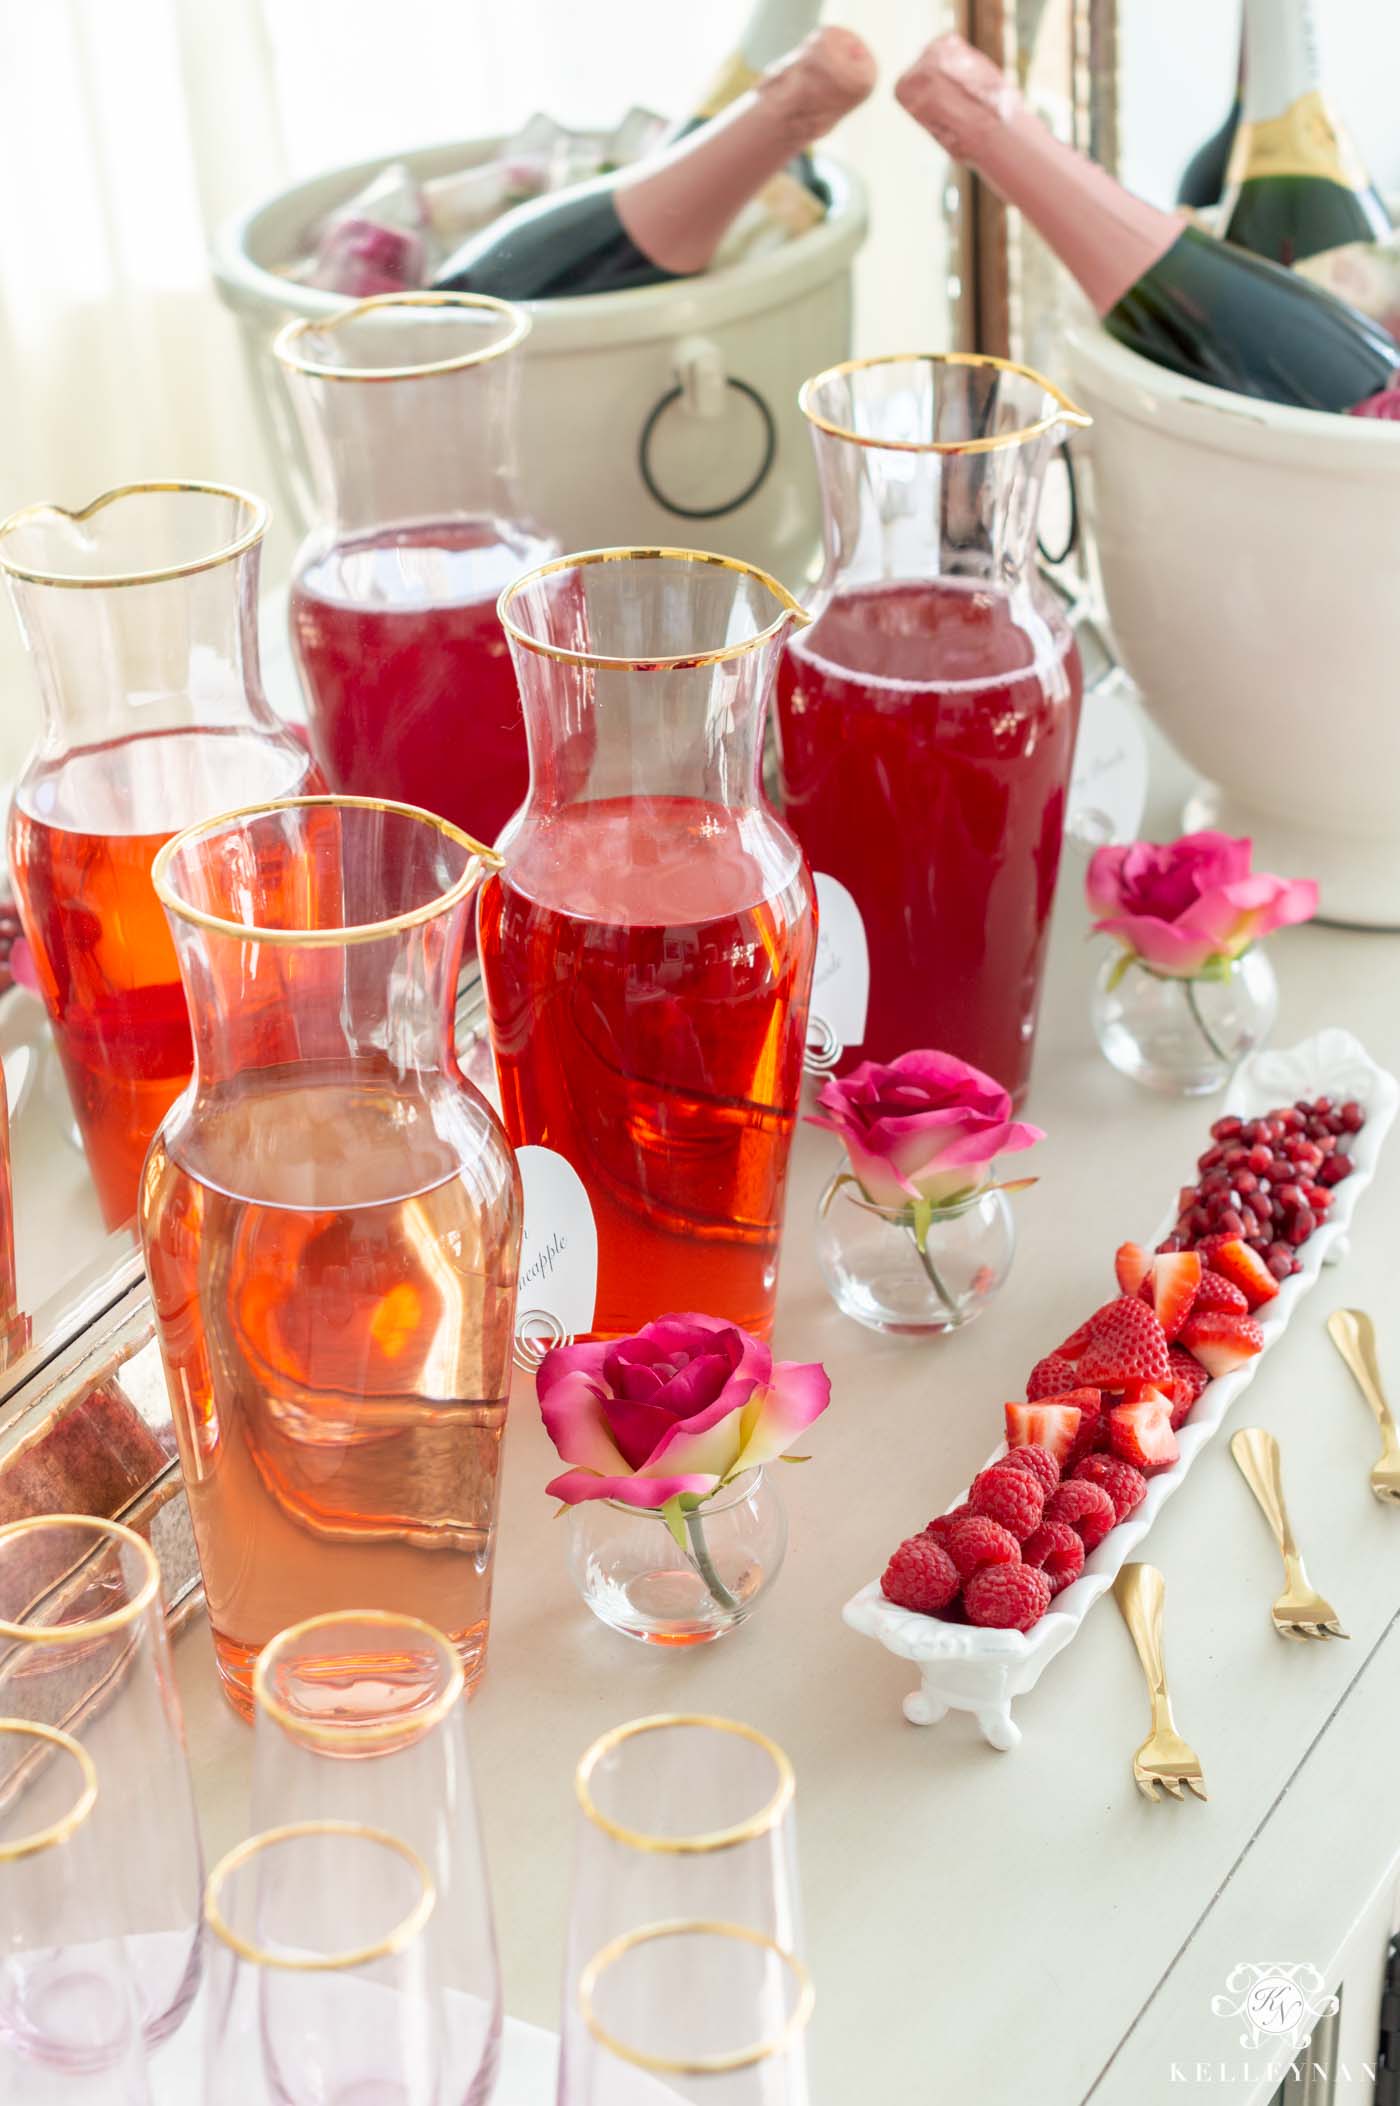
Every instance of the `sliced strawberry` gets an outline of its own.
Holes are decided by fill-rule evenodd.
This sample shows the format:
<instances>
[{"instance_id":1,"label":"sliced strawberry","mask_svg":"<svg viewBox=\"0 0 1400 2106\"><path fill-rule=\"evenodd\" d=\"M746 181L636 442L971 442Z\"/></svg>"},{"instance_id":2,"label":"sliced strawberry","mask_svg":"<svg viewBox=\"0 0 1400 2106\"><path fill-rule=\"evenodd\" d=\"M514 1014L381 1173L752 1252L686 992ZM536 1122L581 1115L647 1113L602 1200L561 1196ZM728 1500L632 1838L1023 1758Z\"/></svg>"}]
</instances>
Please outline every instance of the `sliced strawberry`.
<instances>
[{"instance_id":1,"label":"sliced strawberry","mask_svg":"<svg viewBox=\"0 0 1400 2106\"><path fill-rule=\"evenodd\" d=\"M1160 1393L1167 1399L1170 1406L1171 1424L1173 1431L1177 1430L1189 1415L1199 1392L1191 1381L1174 1372L1160 1384ZM1198 1369L1197 1373L1204 1373L1203 1369Z\"/></svg>"},{"instance_id":2,"label":"sliced strawberry","mask_svg":"<svg viewBox=\"0 0 1400 2106\"><path fill-rule=\"evenodd\" d=\"M1212 1377L1222 1376L1245 1364L1262 1350L1265 1342L1262 1330L1254 1317L1235 1312L1211 1310L1189 1317L1180 1335L1180 1343L1186 1346Z\"/></svg>"},{"instance_id":3,"label":"sliced strawberry","mask_svg":"<svg viewBox=\"0 0 1400 2106\"><path fill-rule=\"evenodd\" d=\"M1155 1382L1169 1373L1168 1342L1153 1311L1134 1297L1123 1297L1099 1310L1089 1322L1089 1338L1076 1364L1080 1382L1102 1388L1118 1388L1129 1382Z\"/></svg>"},{"instance_id":4,"label":"sliced strawberry","mask_svg":"<svg viewBox=\"0 0 1400 2106\"><path fill-rule=\"evenodd\" d=\"M1009 1448L1036 1446L1047 1448L1063 1468L1074 1446L1081 1425L1081 1412L1077 1406L1062 1399L1031 1404L1008 1401L1005 1407L1006 1436Z\"/></svg>"},{"instance_id":5,"label":"sliced strawberry","mask_svg":"<svg viewBox=\"0 0 1400 2106\"><path fill-rule=\"evenodd\" d=\"M1207 1371L1179 1341L1170 1348L1169 1359L1173 1376L1188 1388L1193 1404L1207 1386L1210 1378Z\"/></svg>"},{"instance_id":6,"label":"sliced strawberry","mask_svg":"<svg viewBox=\"0 0 1400 2106\"><path fill-rule=\"evenodd\" d=\"M1179 1452L1171 1421L1169 1400L1159 1394L1151 1394L1134 1403L1116 1406L1108 1413L1109 1439L1111 1451L1139 1470L1150 1472L1166 1467L1177 1460Z\"/></svg>"},{"instance_id":7,"label":"sliced strawberry","mask_svg":"<svg viewBox=\"0 0 1400 2106\"><path fill-rule=\"evenodd\" d=\"M1114 1267L1118 1284L1123 1295L1130 1296L1138 1292L1149 1273L1152 1263L1151 1255L1141 1246L1132 1242L1124 1242L1115 1254Z\"/></svg>"},{"instance_id":8,"label":"sliced strawberry","mask_svg":"<svg viewBox=\"0 0 1400 2106\"><path fill-rule=\"evenodd\" d=\"M1151 1275L1155 1313L1168 1343L1176 1338L1192 1306L1201 1282L1203 1267L1199 1255L1193 1251L1158 1254L1153 1263Z\"/></svg>"},{"instance_id":9,"label":"sliced strawberry","mask_svg":"<svg viewBox=\"0 0 1400 2106\"><path fill-rule=\"evenodd\" d=\"M1222 1275L1208 1268L1202 1272L1201 1284L1191 1310L1198 1314L1210 1309L1231 1310L1243 1314L1249 1312L1249 1303L1242 1290Z\"/></svg>"},{"instance_id":10,"label":"sliced strawberry","mask_svg":"<svg viewBox=\"0 0 1400 2106\"><path fill-rule=\"evenodd\" d=\"M1212 1254L1209 1261L1211 1268L1242 1291L1251 1310L1274 1298L1279 1292L1279 1284L1264 1262L1263 1258L1240 1238L1230 1238L1221 1243Z\"/></svg>"}]
</instances>

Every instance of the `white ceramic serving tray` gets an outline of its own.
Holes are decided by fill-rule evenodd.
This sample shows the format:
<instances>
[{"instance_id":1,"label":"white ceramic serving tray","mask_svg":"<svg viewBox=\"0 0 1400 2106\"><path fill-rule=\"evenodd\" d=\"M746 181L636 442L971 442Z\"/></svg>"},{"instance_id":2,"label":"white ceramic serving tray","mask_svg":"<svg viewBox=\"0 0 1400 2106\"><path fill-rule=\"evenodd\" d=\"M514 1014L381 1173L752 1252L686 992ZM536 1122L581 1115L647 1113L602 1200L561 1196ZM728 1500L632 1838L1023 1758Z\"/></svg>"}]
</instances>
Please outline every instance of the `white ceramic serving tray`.
<instances>
[{"instance_id":1,"label":"white ceramic serving tray","mask_svg":"<svg viewBox=\"0 0 1400 2106\"><path fill-rule=\"evenodd\" d=\"M1088 1557L1081 1577L1062 1592L1028 1634L941 1622L887 1602L876 1578L847 1603L843 1613L849 1625L920 1668L920 1686L903 1700L904 1716L917 1725L935 1725L951 1708L973 1712L986 1740L999 1750L1017 1746L1022 1734L1010 1715L1013 1700L1032 1688L1049 1662L1071 1641L1091 1605L1110 1588L1121 1566L1133 1557L1163 1504L1175 1491L1258 1367L1262 1353L1246 1366L1209 1383L1178 1435L1180 1458L1171 1468L1149 1478L1144 1502ZM1355 1098L1366 1108L1366 1125L1347 1145L1356 1169L1340 1184L1325 1223L1301 1246L1302 1267L1256 1315L1265 1335L1265 1353L1274 1347L1322 1268L1345 1257L1353 1212L1368 1183L1400 1100L1400 1082L1375 1064L1352 1034L1331 1028L1289 1050L1260 1052L1241 1065L1227 1093L1223 1109L1248 1119L1280 1105L1325 1094L1337 1102ZM1150 1240L1155 1245L1175 1224L1174 1208ZM1182 1164L1182 1184L1194 1174L1192 1165ZM1221 1114L1213 1107L1203 1123L1203 1128ZM949 1506L966 1499L965 1489Z\"/></svg>"}]
</instances>

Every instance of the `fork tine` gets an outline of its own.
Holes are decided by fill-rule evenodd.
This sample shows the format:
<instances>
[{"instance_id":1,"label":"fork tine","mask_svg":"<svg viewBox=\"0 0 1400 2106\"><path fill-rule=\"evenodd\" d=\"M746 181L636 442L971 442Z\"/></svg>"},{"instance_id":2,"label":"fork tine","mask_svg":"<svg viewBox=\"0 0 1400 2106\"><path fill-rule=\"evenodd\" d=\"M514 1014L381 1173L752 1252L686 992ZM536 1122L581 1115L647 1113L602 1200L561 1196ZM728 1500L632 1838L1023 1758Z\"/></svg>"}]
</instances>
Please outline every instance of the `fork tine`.
<instances>
[{"instance_id":1,"label":"fork tine","mask_svg":"<svg viewBox=\"0 0 1400 2106\"><path fill-rule=\"evenodd\" d=\"M1301 1627L1283 1620L1275 1619L1275 1627L1278 1634L1286 1639L1303 1642L1304 1638L1304 1633Z\"/></svg>"},{"instance_id":2,"label":"fork tine","mask_svg":"<svg viewBox=\"0 0 1400 2106\"><path fill-rule=\"evenodd\" d=\"M1172 1776L1164 1776L1160 1779L1164 1787L1176 1800L1181 1801L1183 1796L1182 1782L1180 1778Z\"/></svg>"},{"instance_id":3,"label":"fork tine","mask_svg":"<svg viewBox=\"0 0 1400 2106\"><path fill-rule=\"evenodd\" d=\"M1208 1795L1203 1778L1188 1776L1183 1780L1188 1788L1199 1799L1203 1801L1208 1800Z\"/></svg>"},{"instance_id":4,"label":"fork tine","mask_svg":"<svg viewBox=\"0 0 1400 2106\"><path fill-rule=\"evenodd\" d=\"M1349 1642L1350 1634L1344 1631L1336 1619L1322 1625L1323 1630L1329 1635Z\"/></svg>"},{"instance_id":5,"label":"fork tine","mask_svg":"<svg viewBox=\"0 0 1400 2106\"><path fill-rule=\"evenodd\" d=\"M1135 1782L1143 1796L1154 1803L1158 1802L1158 1794L1155 1781L1144 1774L1135 1772Z\"/></svg>"}]
</instances>

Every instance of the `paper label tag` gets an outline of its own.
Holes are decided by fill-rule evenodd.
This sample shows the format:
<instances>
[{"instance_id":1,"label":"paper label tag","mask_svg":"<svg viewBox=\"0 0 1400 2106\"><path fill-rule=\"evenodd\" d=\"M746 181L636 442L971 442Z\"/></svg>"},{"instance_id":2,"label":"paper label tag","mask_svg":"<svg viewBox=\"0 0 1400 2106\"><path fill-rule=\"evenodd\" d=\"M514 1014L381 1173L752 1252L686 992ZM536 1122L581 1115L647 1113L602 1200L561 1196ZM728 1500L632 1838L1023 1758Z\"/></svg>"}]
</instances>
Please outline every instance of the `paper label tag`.
<instances>
[{"instance_id":1,"label":"paper label tag","mask_svg":"<svg viewBox=\"0 0 1400 2106\"><path fill-rule=\"evenodd\" d=\"M814 974L805 1065L809 1073L827 1073L847 1048L861 1044L866 1027L870 974L868 945L861 914L850 891L831 875L819 872L813 874L818 906L818 948Z\"/></svg>"},{"instance_id":2,"label":"paper label tag","mask_svg":"<svg viewBox=\"0 0 1400 2106\"><path fill-rule=\"evenodd\" d=\"M596 1306L598 1251L596 1226L586 1190L574 1167L553 1150L529 1144L516 1150L524 1197L522 1247L518 1291L515 1356L522 1367L537 1367L546 1351L591 1330Z\"/></svg>"},{"instance_id":3,"label":"paper label tag","mask_svg":"<svg viewBox=\"0 0 1400 2106\"><path fill-rule=\"evenodd\" d=\"M1102 681L1084 698L1067 809L1066 832L1088 849L1138 839L1147 796L1148 758L1145 737L1129 698L1136 692L1121 672Z\"/></svg>"}]
</instances>

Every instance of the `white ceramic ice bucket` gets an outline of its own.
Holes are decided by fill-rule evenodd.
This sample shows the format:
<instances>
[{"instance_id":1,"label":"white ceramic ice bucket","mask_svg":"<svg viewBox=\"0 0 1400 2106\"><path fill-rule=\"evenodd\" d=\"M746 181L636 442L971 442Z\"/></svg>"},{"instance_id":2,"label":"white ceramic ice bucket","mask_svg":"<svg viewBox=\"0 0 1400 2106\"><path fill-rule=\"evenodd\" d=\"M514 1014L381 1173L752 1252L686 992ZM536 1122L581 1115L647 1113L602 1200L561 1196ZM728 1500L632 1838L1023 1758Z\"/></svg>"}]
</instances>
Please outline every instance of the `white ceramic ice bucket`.
<instances>
[{"instance_id":1,"label":"white ceramic ice bucket","mask_svg":"<svg viewBox=\"0 0 1400 2106\"><path fill-rule=\"evenodd\" d=\"M1186 818L1255 837L1259 868L1319 878L1326 920L1400 928L1400 426L1259 402L1185 380L1136 356L1086 318L1068 332L1066 386L1093 417L1091 506L1113 636L1150 712L1206 784Z\"/></svg>"},{"instance_id":2,"label":"white ceramic ice bucket","mask_svg":"<svg viewBox=\"0 0 1400 2106\"><path fill-rule=\"evenodd\" d=\"M612 295L534 302L521 394L520 451L523 490L530 512L568 548L657 543L696 546L741 556L797 587L818 558L821 513L810 441L795 398L806 376L851 355L852 262L867 229L866 198L859 180L835 162L817 158L833 202L826 220L779 249L693 279ZM216 243L212 262L219 293L238 318L259 415L278 476L281 513L298 533L306 524L300 473L301 453L269 342L288 315L325 315L342 304L338 297L294 284L278 272L299 252L306 229L365 185L380 163L341 168L282 192L229 224ZM439 175L490 158L499 142L481 139L409 153L401 157L420 176Z\"/></svg>"}]
</instances>

